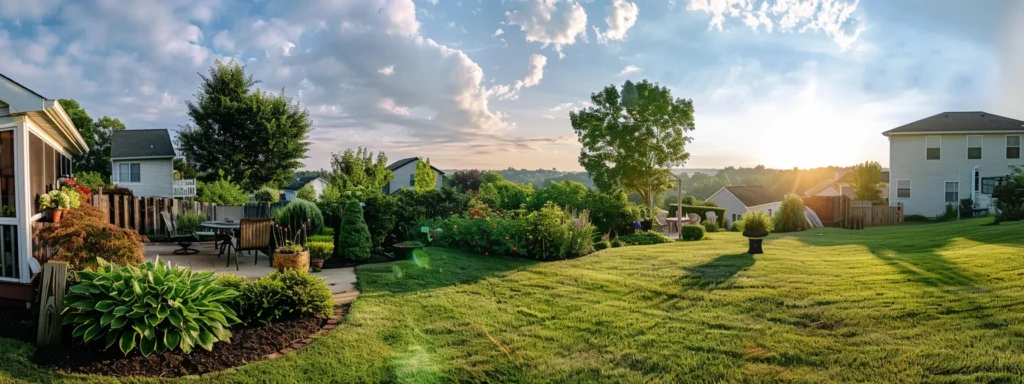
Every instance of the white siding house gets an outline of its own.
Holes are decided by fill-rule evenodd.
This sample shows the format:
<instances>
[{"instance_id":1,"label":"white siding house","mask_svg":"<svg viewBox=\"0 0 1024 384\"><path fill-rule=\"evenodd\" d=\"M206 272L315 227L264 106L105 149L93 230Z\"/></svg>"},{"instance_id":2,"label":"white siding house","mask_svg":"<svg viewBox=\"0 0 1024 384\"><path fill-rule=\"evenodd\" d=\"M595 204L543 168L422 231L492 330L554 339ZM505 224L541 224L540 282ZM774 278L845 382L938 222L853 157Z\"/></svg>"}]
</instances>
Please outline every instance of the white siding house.
<instances>
[{"instance_id":1,"label":"white siding house","mask_svg":"<svg viewBox=\"0 0 1024 384\"><path fill-rule=\"evenodd\" d=\"M721 189L707 199L714 202L719 207L725 209L726 221L727 225L730 225L744 214L750 212L763 212L770 215L774 215L778 211L782 201L763 186L728 186Z\"/></svg>"},{"instance_id":2,"label":"white siding house","mask_svg":"<svg viewBox=\"0 0 1024 384\"><path fill-rule=\"evenodd\" d=\"M294 183L284 188L282 198L286 201L295 201L298 190L308 185L312 185L318 199L322 194L327 185L327 182L321 178L314 176L309 176L305 177L298 177Z\"/></svg>"},{"instance_id":3,"label":"white siding house","mask_svg":"<svg viewBox=\"0 0 1024 384\"><path fill-rule=\"evenodd\" d=\"M1020 148L1024 132L1024 121L1004 117L983 112L946 112L884 132L890 142L890 185L889 196L890 206L903 202L905 215L916 215L935 216L945 212L948 203L958 207L960 199L973 198L975 205L982 208L991 208L993 202L991 196L992 191L1010 171L1009 166L1024 166Z\"/></svg>"},{"instance_id":4,"label":"white siding house","mask_svg":"<svg viewBox=\"0 0 1024 384\"><path fill-rule=\"evenodd\" d=\"M136 196L174 198L173 160L175 153L169 134L166 129L150 129L148 130L125 130L113 132L111 140L111 157L112 169L111 180L113 184L131 189Z\"/></svg>"},{"instance_id":5,"label":"white siding house","mask_svg":"<svg viewBox=\"0 0 1024 384\"><path fill-rule=\"evenodd\" d=\"M404 188L407 189L415 189L414 180L416 166L421 159L414 157L399 160L386 167L392 171L394 176L391 181L383 189L385 193L392 194L396 193ZM443 178L445 173L436 167L430 166L435 171L436 177L435 189L441 189L443 186Z\"/></svg>"}]
</instances>

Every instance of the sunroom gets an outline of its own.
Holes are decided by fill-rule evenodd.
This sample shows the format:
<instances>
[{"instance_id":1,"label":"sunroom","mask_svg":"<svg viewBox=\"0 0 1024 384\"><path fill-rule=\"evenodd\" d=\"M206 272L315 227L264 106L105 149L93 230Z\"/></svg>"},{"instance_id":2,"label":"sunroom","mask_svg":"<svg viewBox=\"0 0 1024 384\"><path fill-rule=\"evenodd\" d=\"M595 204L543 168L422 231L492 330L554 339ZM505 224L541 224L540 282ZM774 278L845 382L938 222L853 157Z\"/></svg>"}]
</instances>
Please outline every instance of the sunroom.
<instances>
[{"instance_id":1,"label":"sunroom","mask_svg":"<svg viewBox=\"0 0 1024 384\"><path fill-rule=\"evenodd\" d=\"M39 264L45 257L43 250L33 248L33 233L43 216L37 205L38 196L56 187L60 178L72 176L72 157L88 151L87 144L57 100L45 98L0 73L0 305L30 302L33 295L33 280L39 270Z\"/></svg>"}]
</instances>

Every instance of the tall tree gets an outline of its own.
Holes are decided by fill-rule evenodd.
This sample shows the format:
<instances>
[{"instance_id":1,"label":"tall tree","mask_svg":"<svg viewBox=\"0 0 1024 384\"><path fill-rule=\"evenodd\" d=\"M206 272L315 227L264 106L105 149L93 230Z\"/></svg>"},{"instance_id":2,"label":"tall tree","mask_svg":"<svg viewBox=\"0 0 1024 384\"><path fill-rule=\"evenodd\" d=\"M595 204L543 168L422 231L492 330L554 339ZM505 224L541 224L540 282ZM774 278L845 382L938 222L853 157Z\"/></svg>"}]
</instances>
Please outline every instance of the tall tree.
<instances>
[{"instance_id":1,"label":"tall tree","mask_svg":"<svg viewBox=\"0 0 1024 384\"><path fill-rule=\"evenodd\" d=\"M596 186L603 191L624 189L638 193L648 205L652 204L654 195L671 186L667 169L683 165L689 157L684 145L692 139L685 132L694 130L693 101L688 99L673 99L671 93L667 88L645 80L639 83L626 81L620 90L614 86L607 86L600 92L591 95L592 106L576 112L570 112L570 120L582 146L579 162L593 178Z\"/></svg>"},{"instance_id":2,"label":"tall tree","mask_svg":"<svg viewBox=\"0 0 1024 384\"><path fill-rule=\"evenodd\" d=\"M384 152L374 153L363 147L359 147L355 150L347 149L342 153L332 153L331 166L332 168L330 182L342 191L360 188L371 190L380 190L393 179L393 172L387 168L388 158Z\"/></svg>"},{"instance_id":3,"label":"tall tree","mask_svg":"<svg viewBox=\"0 0 1024 384\"><path fill-rule=\"evenodd\" d=\"M120 119L104 116L94 121L78 102L72 99L62 99L58 101L69 116L90 149L87 153L75 156L73 160L73 165L76 172L95 172L101 175L105 181L109 181L111 172L110 151L111 137L114 131L127 129Z\"/></svg>"},{"instance_id":4,"label":"tall tree","mask_svg":"<svg viewBox=\"0 0 1024 384\"><path fill-rule=\"evenodd\" d=\"M245 73L244 67L232 60L226 64L216 60L208 75L200 75L202 83L194 101L187 101L186 106L192 123L179 127L177 145L186 162L198 170L205 181L217 180L221 171L247 190L254 190L266 184L283 185L291 181L294 171L301 166L309 146L308 135L312 128L312 122L307 111L282 94L271 94L254 88L260 82Z\"/></svg>"},{"instance_id":5,"label":"tall tree","mask_svg":"<svg viewBox=\"0 0 1024 384\"><path fill-rule=\"evenodd\" d=\"M867 200L877 202L883 201L879 187L881 180L881 176L882 168L878 162L868 161L854 166L851 173L851 185L854 190L854 197L858 200Z\"/></svg>"},{"instance_id":6,"label":"tall tree","mask_svg":"<svg viewBox=\"0 0 1024 384\"><path fill-rule=\"evenodd\" d=\"M459 170L454 172L450 180L452 185L462 191L478 191L481 185L484 181L484 172L477 169L473 169L471 170Z\"/></svg>"},{"instance_id":7,"label":"tall tree","mask_svg":"<svg viewBox=\"0 0 1024 384\"><path fill-rule=\"evenodd\" d=\"M75 99L59 99L58 102L65 111L79 132L90 149L94 146L93 132L93 120ZM77 164L75 164L76 168L77 170Z\"/></svg>"},{"instance_id":8,"label":"tall tree","mask_svg":"<svg viewBox=\"0 0 1024 384\"><path fill-rule=\"evenodd\" d=\"M437 175L431 166L429 159L417 161L414 177L415 190L422 191L431 190L435 189L437 182Z\"/></svg>"}]
</instances>

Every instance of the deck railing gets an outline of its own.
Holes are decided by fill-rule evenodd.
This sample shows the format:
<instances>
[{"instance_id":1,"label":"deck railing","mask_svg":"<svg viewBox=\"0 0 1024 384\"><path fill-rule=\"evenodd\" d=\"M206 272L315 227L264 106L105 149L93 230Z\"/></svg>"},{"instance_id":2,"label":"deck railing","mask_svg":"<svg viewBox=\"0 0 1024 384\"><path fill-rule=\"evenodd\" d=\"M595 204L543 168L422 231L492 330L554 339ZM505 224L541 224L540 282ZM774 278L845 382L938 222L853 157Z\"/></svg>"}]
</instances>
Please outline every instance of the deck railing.
<instances>
[{"instance_id":1,"label":"deck railing","mask_svg":"<svg viewBox=\"0 0 1024 384\"><path fill-rule=\"evenodd\" d=\"M174 180L173 189L173 196L177 198L178 197L192 197L196 196L196 179L182 179L180 180Z\"/></svg>"}]
</instances>

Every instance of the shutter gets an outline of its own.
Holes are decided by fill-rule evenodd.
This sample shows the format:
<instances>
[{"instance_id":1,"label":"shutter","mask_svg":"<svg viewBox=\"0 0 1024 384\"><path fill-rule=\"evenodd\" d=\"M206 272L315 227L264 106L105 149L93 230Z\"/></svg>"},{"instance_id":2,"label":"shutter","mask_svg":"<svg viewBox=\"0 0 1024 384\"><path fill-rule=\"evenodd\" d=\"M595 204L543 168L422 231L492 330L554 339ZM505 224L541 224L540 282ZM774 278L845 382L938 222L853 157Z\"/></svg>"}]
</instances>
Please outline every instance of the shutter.
<instances>
[{"instance_id":1,"label":"shutter","mask_svg":"<svg viewBox=\"0 0 1024 384\"><path fill-rule=\"evenodd\" d=\"M119 182L119 165L117 162L113 162L112 165L112 174L111 179L112 183L116 183Z\"/></svg>"}]
</instances>

